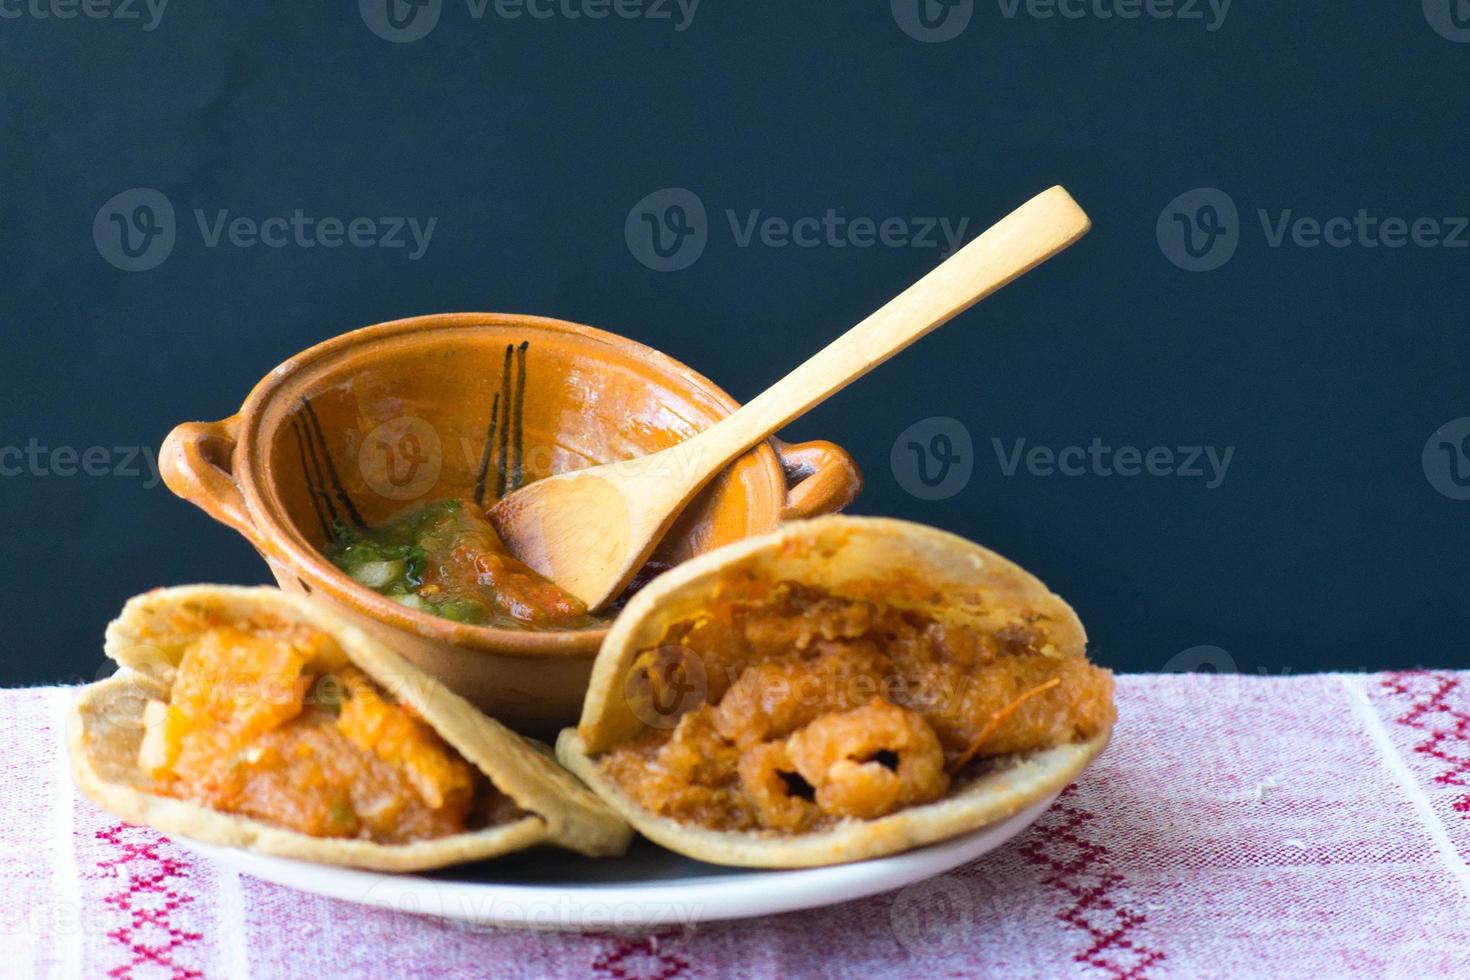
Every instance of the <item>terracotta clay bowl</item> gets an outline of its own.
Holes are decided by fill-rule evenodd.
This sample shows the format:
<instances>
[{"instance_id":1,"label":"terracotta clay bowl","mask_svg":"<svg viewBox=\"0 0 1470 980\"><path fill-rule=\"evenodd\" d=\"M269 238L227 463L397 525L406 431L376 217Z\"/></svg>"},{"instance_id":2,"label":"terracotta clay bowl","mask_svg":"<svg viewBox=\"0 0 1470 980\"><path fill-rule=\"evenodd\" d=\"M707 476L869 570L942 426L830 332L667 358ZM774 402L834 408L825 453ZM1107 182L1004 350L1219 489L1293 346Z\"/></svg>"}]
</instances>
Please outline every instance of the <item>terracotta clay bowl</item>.
<instances>
[{"instance_id":1,"label":"terracotta clay bowl","mask_svg":"<svg viewBox=\"0 0 1470 980\"><path fill-rule=\"evenodd\" d=\"M455 495L491 503L499 496L547 475L646 454L675 444L733 411L738 403L698 373L651 348L594 328L546 318L500 314L464 313L417 317L368 327L336 337L291 358L256 385L237 415L215 423L182 423L168 435L159 460L169 489L244 535L264 558L282 588L327 602L495 717L531 731L571 723L579 714L593 659L608 630L533 632L466 625L409 609L350 580L320 553L335 523L372 526L418 504ZM861 490L861 474L849 454L827 441L787 445L772 440L740 458L695 500L653 557L669 566L735 540L770 531L782 521L839 511Z\"/></svg>"}]
</instances>

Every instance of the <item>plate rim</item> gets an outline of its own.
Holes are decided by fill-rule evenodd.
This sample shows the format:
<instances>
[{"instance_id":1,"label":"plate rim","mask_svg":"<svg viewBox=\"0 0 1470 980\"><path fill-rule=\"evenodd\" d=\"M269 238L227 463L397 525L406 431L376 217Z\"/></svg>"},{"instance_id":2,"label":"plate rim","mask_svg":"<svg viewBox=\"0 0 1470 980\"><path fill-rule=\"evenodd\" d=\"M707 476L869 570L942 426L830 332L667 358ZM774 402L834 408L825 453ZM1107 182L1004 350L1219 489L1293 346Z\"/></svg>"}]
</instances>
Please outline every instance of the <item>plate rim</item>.
<instances>
[{"instance_id":1,"label":"plate rim","mask_svg":"<svg viewBox=\"0 0 1470 980\"><path fill-rule=\"evenodd\" d=\"M1032 825L1060 794L1054 793L996 823L950 839L901 853L850 863L799 869L745 869L733 874L704 874L634 883L587 883L521 884L508 882L436 879L419 873L400 874L326 865L254 853L177 836L176 843L227 868L282 887L359 905L472 925L568 932L643 930L774 915L829 906L891 891L934 877L1002 846Z\"/></svg>"}]
</instances>

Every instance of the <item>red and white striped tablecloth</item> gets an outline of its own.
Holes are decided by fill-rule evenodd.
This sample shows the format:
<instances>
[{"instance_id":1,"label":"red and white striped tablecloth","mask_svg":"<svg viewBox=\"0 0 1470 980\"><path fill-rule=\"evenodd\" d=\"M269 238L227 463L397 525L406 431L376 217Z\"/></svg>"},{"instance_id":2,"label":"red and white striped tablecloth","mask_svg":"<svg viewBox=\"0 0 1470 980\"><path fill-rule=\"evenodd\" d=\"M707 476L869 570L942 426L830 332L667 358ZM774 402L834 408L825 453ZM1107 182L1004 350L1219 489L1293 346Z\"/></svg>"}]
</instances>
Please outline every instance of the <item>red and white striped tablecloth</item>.
<instances>
[{"instance_id":1,"label":"red and white striped tablecloth","mask_svg":"<svg viewBox=\"0 0 1470 980\"><path fill-rule=\"evenodd\" d=\"M1119 678L1119 726L1110 750L1035 826L1001 850L942 877L885 895L811 912L646 934L560 934L502 930L366 908L282 889L213 865L146 829L122 824L77 797L67 777L60 728L70 689L0 691L0 973L6 976L215 977L467 976L581 978L961 976L1089 977L1470 976L1470 673L1412 672L1263 678L1207 675L1144 675Z\"/></svg>"}]
</instances>

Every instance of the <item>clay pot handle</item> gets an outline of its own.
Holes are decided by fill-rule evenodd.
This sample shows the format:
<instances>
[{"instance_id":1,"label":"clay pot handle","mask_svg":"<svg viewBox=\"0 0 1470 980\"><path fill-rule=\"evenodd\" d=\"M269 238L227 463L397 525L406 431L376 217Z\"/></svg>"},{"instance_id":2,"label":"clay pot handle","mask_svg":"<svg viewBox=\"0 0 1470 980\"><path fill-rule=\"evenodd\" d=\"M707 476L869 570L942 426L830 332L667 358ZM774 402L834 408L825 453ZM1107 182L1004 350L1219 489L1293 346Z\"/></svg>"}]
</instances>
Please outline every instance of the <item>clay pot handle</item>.
<instances>
[{"instance_id":1,"label":"clay pot handle","mask_svg":"<svg viewBox=\"0 0 1470 980\"><path fill-rule=\"evenodd\" d=\"M165 483L173 493L199 507L211 517L234 529L259 546L254 525L249 516L242 493L232 471L232 460L239 420L239 415L217 422L189 422L178 425L167 436L160 451L160 470Z\"/></svg>"},{"instance_id":2,"label":"clay pot handle","mask_svg":"<svg viewBox=\"0 0 1470 980\"><path fill-rule=\"evenodd\" d=\"M813 441L796 444L788 444L772 438L772 442L790 481L787 505L781 516L782 520L802 519L840 511L854 500L863 487L863 477L857 464L848 452L835 444L827 441Z\"/></svg>"}]
</instances>

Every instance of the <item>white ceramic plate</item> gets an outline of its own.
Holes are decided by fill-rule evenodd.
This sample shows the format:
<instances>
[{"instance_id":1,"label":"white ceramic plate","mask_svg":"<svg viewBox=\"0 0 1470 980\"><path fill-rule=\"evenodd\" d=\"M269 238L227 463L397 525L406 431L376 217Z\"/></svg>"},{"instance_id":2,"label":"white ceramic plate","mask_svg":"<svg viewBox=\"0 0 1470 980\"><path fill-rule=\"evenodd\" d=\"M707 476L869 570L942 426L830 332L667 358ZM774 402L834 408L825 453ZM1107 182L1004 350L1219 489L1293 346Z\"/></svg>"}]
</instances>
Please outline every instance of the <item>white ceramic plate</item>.
<instances>
[{"instance_id":1,"label":"white ceramic plate","mask_svg":"<svg viewBox=\"0 0 1470 980\"><path fill-rule=\"evenodd\" d=\"M997 848L1029 826L1054 800L1051 796L1007 820L961 837L895 856L829 867L776 871L720 867L677 856L638 837L626 858L592 860L550 847L425 875L395 875L323 866L183 840L179 843L221 864L269 882L349 902L488 925L572 931L674 927L698 922L759 916L840 903L897 888L942 873Z\"/></svg>"}]
</instances>

